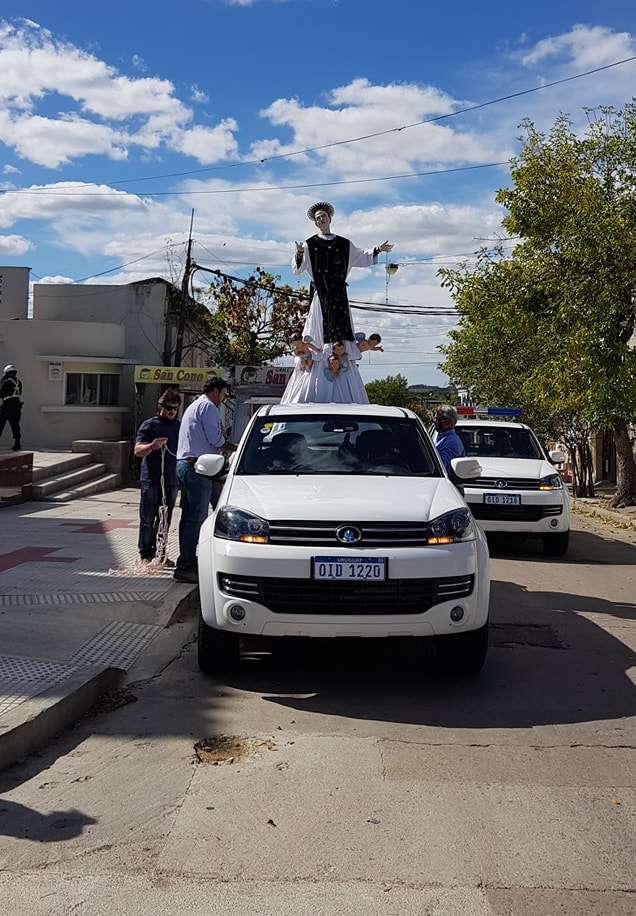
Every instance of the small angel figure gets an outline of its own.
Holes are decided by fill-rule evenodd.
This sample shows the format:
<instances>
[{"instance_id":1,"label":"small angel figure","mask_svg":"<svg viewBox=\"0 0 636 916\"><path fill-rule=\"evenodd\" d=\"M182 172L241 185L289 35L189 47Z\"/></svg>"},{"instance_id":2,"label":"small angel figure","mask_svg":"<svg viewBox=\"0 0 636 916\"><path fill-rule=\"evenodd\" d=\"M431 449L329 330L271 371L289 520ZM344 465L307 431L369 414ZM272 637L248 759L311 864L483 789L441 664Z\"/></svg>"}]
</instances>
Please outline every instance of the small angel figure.
<instances>
[{"instance_id":1,"label":"small angel figure","mask_svg":"<svg viewBox=\"0 0 636 916\"><path fill-rule=\"evenodd\" d=\"M313 338L307 334L304 338L300 333L295 333L291 339L294 351L294 356L299 357L299 367L301 371L306 371L311 369L313 364L312 351L316 353L321 352L320 348L313 344Z\"/></svg>"},{"instance_id":2,"label":"small angel figure","mask_svg":"<svg viewBox=\"0 0 636 916\"><path fill-rule=\"evenodd\" d=\"M341 371L340 358L333 353L328 359L328 365L324 370L324 374L327 379L332 382L337 378L342 370Z\"/></svg>"},{"instance_id":3,"label":"small angel figure","mask_svg":"<svg viewBox=\"0 0 636 916\"><path fill-rule=\"evenodd\" d=\"M343 372L348 371L348 358L346 347L343 341L335 341L332 347L332 356L337 358L339 362L339 372Z\"/></svg>"},{"instance_id":4,"label":"small angel figure","mask_svg":"<svg viewBox=\"0 0 636 916\"><path fill-rule=\"evenodd\" d=\"M381 336L376 333L370 335L367 340L364 333L360 332L355 335L358 348L360 352L375 351L384 352L382 347L380 346L381 340Z\"/></svg>"}]
</instances>

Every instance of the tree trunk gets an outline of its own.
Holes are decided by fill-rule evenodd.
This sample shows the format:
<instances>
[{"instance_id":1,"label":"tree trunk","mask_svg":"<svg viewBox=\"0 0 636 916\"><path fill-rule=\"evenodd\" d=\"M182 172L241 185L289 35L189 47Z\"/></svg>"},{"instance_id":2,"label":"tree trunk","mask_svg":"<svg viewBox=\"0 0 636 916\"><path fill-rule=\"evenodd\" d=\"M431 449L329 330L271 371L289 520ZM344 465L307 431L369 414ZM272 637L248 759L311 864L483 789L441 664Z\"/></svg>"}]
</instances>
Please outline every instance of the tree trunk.
<instances>
[{"instance_id":1,"label":"tree trunk","mask_svg":"<svg viewBox=\"0 0 636 916\"><path fill-rule=\"evenodd\" d=\"M627 425L624 421L616 421L613 431L616 455L617 490L609 505L613 508L619 508L636 505L636 464L634 452Z\"/></svg>"}]
</instances>

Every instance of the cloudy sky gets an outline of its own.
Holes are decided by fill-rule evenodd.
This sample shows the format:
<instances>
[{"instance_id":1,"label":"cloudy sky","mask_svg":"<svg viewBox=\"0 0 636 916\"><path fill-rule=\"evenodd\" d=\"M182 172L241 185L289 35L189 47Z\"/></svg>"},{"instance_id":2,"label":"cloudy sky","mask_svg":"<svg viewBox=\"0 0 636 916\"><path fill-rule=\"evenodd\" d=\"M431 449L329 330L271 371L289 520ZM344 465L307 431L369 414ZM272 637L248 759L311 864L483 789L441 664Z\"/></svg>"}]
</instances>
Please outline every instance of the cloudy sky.
<instances>
[{"instance_id":1,"label":"cloudy sky","mask_svg":"<svg viewBox=\"0 0 636 916\"><path fill-rule=\"evenodd\" d=\"M479 247L503 235L495 192L509 185L509 159L519 151L520 124L525 117L547 131L562 112L583 129L586 108L627 103L636 91L636 12L633 0L477 4L463 0L435 5L416 0L182 0L112 0L100 5L78 0L3 0L0 20L0 265L30 266L35 282L123 283L155 276L180 279L191 221L195 263L246 278L257 265L295 284L288 268L294 241L312 233L305 209L316 200L328 200L337 208L332 229L366 248L390 238L398 272L388 275L383 258L374 269L352 273L349 296L356 303L397 304L412 314L354 309L357 330L381 333L386 352L366 355L361 368L365 381L401 373L412 383L444 384L436 348L454 325L451 298L438 284L437 268L470 258ZM195 274L196 283L204 287L211 277L203 269Z\"/></svg>"}]
</instances>

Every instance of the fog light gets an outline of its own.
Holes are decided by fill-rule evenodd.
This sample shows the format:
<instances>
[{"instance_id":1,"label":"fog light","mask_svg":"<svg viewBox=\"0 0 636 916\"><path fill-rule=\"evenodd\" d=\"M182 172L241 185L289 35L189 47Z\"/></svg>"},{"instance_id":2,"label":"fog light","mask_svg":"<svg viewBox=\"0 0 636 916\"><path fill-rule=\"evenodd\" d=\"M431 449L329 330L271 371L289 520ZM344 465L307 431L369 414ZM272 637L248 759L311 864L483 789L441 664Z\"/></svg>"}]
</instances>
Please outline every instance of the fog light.
<instances>
[{"instance_id":1,"label":"fog light","mask_svg":"<svg viewBox=\"0 0 636 916\"><path fill-rule=\"evenodd\" d=\"M456 606L451 609L450 613L450 617L453 622L458 622L462 620L464 615L464 609L460 606Z\"/></svg>"},{"instance_id":2,"label":"fog light","mask_svg":"<svg viewBox=\"0 0 636 916\"><path fill-rule=\"evenodd\" d=\"M558 520L554 518L550 520L550 527L554 528L558 526Z\"/></svg>"},{"instance_id":3,"label":"fog light","mask_svg":"<svg viewBox=\"0 0 636 916\"><path fill-rule=\"evenodd\" d=\"M234 604L230 606L228 611L229 615L233 621L241 621L245 618L246 614L245 608L238 604Z\"/></svg>"}]
</instances>

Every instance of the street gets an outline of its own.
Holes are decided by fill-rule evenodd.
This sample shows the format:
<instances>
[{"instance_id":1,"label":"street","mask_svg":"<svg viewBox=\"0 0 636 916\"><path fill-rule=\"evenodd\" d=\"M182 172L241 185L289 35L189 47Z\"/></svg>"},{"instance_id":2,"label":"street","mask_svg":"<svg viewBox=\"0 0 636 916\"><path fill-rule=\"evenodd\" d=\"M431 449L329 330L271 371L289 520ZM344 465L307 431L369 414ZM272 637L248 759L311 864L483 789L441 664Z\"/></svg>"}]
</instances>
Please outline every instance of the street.
<instances>
[{"instance_id":1,"label":"street","mask_svg":"<svg viewBox=\"0 0 636 916\"><path fill-rule=\"evenodd\" d=\"M491 646L486 666L476 679L452 680L437 673L429 646L402 643L293 645L271 656L255 646L236 677L222 681L203 677L196 668L195 621L185 629L183 649L156 676L135 681L134 668L127 686L31 758L0 773L0 896L10 916L200 914L283 916L632 916L636 913L636 703L635 534L575 513L570 553L564 561L544 558L539 543L492 542Z\"/></svg>"}]
</instances>

